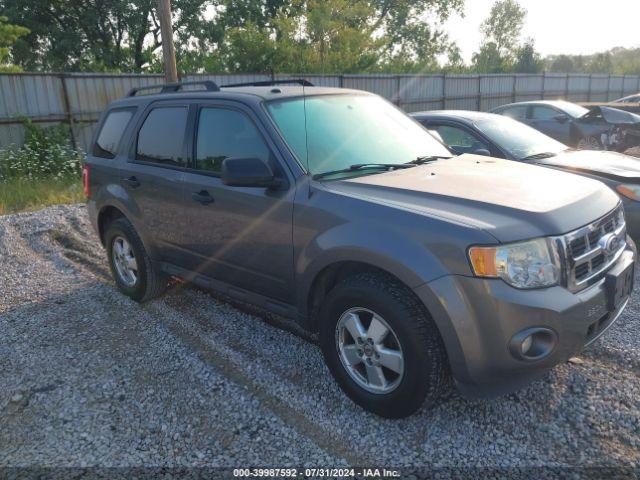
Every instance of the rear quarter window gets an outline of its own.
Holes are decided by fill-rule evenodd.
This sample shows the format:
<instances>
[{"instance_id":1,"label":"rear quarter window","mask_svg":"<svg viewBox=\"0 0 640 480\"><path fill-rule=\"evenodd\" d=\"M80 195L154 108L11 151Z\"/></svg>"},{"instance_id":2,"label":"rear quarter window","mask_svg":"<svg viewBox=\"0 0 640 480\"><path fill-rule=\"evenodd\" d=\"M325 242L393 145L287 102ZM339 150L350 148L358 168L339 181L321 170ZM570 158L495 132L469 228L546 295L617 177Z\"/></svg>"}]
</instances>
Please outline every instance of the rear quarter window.
<instances>
[{"instance_id":1,"label":"rear quarter window","mask_svg":"<svg viewBox=\"0 0 640 480\"><path fill-rule=\"evenodd\" d=\"M105 158L114 158L121 140L124 132L132 118L136 108L128 108L126 109L119 109L113 110L108 113L97 137L93 150L94 156Z\"/></svg>"}]
</instances>

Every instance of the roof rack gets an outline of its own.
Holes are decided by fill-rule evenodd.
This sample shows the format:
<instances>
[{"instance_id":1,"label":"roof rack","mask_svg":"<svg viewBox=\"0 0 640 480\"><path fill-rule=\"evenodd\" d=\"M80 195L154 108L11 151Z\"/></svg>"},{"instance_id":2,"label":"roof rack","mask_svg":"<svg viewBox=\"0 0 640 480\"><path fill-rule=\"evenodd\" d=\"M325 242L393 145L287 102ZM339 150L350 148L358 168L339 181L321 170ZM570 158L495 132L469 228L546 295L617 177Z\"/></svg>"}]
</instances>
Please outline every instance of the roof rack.
<instances>
[{"instance_id":1,"label":"roof rack","mask_svg":"<svg viewBox=\"0 0 640 480\"><path fill-rule=\"evenodd\" d=\"M221 85L221 88L235 87L248 86L271 86L287 84L297 84L302 86L309 87L314 86L312 83L305 79L284 79L282 80L276 80L258 81L252 82L240 83Z\"/></svg>"},{"instance_id":2,"label":"roof rack","mask_svg":"<svg viewBox=\"0 0 640 480\"><path fill-rule=\"evenodd\" d=\"M160 88L160 94L169 93L175 93L185 86L192 85L200 85L204 86L206 91L220 91L220 87L215 82L208 80L202 81L195 81L172 83L151 85L133 88L127 93L127 97L133 97L140 91L156 89Z\"/></svg>"}]
</instances>

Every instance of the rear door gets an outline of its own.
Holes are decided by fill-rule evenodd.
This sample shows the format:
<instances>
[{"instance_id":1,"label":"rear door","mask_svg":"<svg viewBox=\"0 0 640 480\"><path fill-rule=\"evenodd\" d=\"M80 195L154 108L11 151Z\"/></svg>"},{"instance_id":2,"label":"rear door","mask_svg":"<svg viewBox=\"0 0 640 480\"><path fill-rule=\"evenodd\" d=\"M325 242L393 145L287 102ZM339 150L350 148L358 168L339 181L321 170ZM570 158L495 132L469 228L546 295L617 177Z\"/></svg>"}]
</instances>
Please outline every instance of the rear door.
<instances>
[{"instance_id":1,"label":"rear door","mask_svg":"<svg viewBox=\"0 0 640 480\"><path fill-rule=\"evenodd\" d=\"M271 298L290 303L293 299L292 283L293 275L292 218L293 211L294 185L265 129L249 108L234 102L202 102L197 113L191 166L185 174L185 209L188 225L184 232L189 268L213 278ZM270 164L275 173L283 182L282 188L272 189L253 187L232 187L223 184L220 177L222 162L228 157L259 158Z\"/></svg>"},{"instance_id":2,"label":"rear door","mask_svg":"<svg viewBox=\"0 0 640 480\"><path fill-rule=\"evenodd\" d=\"M139 222L144 226L146 238L152 241L157 251L163 259L174 261L178 258L182 232L185 227L184 208L182 193L182 185L187 159L187 145L186 134L189 112L189 102L155 102L148 107L139 121L130 146L128 161L124 164L120 181L134 202Z\"/></svg>"}]
</instances>

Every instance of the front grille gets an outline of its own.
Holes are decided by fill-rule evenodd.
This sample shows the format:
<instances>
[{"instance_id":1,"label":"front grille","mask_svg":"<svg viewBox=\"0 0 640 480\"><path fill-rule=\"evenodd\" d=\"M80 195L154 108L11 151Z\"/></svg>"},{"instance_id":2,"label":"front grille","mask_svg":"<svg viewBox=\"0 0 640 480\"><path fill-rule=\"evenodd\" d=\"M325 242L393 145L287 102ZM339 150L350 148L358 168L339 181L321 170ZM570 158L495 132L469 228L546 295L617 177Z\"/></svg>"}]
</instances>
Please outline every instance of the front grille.
<instances>
[{"instance_id":1,"label":"front grille","mask_svg":"<svg viewBox=\"0 0 640 480\"><path fill-rule=\"evenodd\" d=\"M622 206L618 206L615 210L594 222L573 232L567 234L559 239L564 249L567 263L566 278L567 287L574 292L578 291L599 280L616 260L620 257L626 246L626 228Z\"/></svg>"}]
</instances>

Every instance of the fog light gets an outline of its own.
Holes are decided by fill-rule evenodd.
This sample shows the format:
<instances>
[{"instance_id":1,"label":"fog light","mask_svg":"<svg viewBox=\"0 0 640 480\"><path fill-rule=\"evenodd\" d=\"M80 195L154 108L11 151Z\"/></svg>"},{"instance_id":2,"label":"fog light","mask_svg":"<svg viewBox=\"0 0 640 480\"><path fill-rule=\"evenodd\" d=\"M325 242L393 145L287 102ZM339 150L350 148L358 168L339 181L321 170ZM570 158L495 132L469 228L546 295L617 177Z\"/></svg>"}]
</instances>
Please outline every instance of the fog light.
<instances>
[{"instance_id":1,"label":"fog light","mask_svg":"<svg viewBox=\"0 0 640 480\"><path fill-rule=\"evenodd\" d=\"M509 349L512 355L518 359L527 361L540 360L548 356L553 350L556 344L557 336L555 332L549 328L536 327L523 330L514 335L509 344Z\"/></svg>"}]
</instances>

